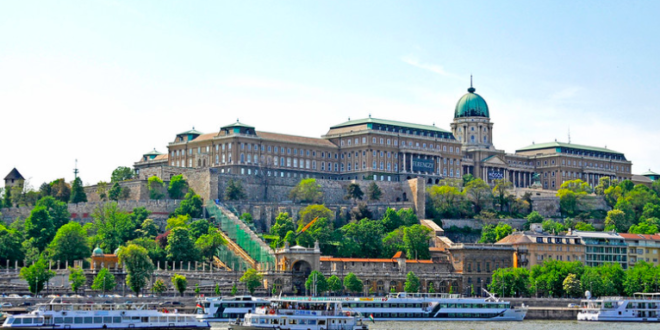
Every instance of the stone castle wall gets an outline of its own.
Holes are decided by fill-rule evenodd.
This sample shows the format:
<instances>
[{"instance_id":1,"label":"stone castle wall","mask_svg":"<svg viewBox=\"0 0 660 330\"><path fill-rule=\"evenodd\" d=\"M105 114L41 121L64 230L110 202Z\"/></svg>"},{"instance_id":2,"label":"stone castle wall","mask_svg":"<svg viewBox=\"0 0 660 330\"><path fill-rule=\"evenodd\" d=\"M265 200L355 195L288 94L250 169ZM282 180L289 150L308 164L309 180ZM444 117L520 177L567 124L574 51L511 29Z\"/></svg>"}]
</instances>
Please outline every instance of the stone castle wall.
<instances>
[{"instance_id":1,"label":"stone castle wall","mask_svg":"<svg viewBox=\"0 0 660 330\"><path fill-rule=\"evenodd\" d=\"M175 209L179 206L180 200L151 200L135 201L129 200L127 201L121 201L117 202L118 206L122 211L131 212L134 208L143 207L152 212L149 218L156 220L160 222L167 219L169 214L173 213ZM86 202L88 203L68 204L68 210L71 215L71 219L84 223L92 221L92 215L96 209L108 202ZM32 207L21 207L17 208L2 209L2 219L5 223L9 223L17 218L26 219L30 214Z\"/></svg>"}]
</instances>

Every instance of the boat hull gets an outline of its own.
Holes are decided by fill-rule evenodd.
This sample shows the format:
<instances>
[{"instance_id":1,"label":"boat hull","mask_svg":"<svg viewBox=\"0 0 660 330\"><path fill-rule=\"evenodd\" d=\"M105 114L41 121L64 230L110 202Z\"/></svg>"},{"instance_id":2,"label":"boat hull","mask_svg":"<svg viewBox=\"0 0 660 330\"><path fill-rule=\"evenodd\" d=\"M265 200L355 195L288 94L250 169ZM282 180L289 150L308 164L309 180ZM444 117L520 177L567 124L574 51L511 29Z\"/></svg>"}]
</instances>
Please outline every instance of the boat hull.
<instances>
[{"instance_id":1,"label":"boat hull","mask_svg":"<svg viewBox=\"0 0 660 330\"><path fill-rule=\"evenodd\" d=\"M133 330L138 329L161 330L191 330L210 329L210 325L206 326L143 326L135 327L133 326L129 327L128 324L124 326L118 324L114 325L110 325L105 327L103 325L96 327L91 327L87 325L76 327L73 325L65 327L64 325L55 325L33 326L19 326L21 327L0 326L0 329L9 329L32 330L56 330L60 329L75 330L94 330L117 329L129 329Z\"/></svg>"}]
</instances>

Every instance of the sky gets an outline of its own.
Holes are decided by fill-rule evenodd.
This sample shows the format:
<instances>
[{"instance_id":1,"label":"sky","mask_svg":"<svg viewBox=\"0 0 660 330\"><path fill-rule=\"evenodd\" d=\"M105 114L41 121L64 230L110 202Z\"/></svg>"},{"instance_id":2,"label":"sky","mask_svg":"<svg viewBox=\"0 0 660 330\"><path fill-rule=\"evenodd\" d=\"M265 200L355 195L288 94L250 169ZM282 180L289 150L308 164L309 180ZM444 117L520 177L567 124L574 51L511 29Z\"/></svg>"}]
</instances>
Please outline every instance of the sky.
<instances>
[{"instance_id":1,"label":"sky","mask_svg":"<svg viewBox=\"0 0 660 330\"><path fill-rule=\"evenodd\" d=\"M258 130L316 137L325 134L332 125L351 119L374 117L450 128L456 103L468 87L472 73L475 89L489 104L495 146L510 153L534 142L568 141L569 135L572 143L606 147L624 153L633 163L633 174L660 169L660 131L656 129L660 114L657 98L660 93L659 1L232 1L27 1L0 1L0 178L16 167L33 187L62 177L71 182L76 160L84 184L109 181L113 168L131 165L152 148L164 153L176 134L193 128L209 134L238 119Z\"/></svg>"}]
</instances>

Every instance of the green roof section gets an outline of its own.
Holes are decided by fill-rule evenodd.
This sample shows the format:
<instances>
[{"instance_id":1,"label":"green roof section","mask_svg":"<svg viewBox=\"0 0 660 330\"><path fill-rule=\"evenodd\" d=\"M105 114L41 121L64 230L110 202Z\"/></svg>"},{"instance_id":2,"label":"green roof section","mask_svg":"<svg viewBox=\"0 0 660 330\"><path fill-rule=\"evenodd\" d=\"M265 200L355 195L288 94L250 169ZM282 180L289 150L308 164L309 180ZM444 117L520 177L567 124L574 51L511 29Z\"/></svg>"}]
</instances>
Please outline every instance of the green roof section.
<instances>
[{"instance_id":1,"label":"green roof section","mask_svg":"<svg viewBox=\"0 0 660 330\"><path fill-rule=\"evenodd\" d=\"M164 154L160 152L159 152L154 148L153 150L149 152L144 154L144 156L149 156L153 155L156 156Z\"/></svg>"},{"instance_id":2,"label":"green roof section","mask_svg":"<svg viewBox=\"0 0 660 330\"><path fill-rule=\"evenodd\" d=\"M203 133L194 129L194 126L192 129L178 134L176 135L187 135L191 134L202 135Z\"/></svg>"},{"instance_id":3,"label":"green roof section","mask_svg":"<svg viewBox=\"0 0 660 330\"><path fill-rule=\"evenodd\" d=\"M479 94L473 93L477 90L472 86L468 89L468 93L462 96L457 103L455 110L454 118L467 117L484 117L489 118L489 111L488 106L485 100Z\"/></svg>"},{"instance_id":4,"label":"green roof section","mask_svg":"<svg viewBox=\"0 0 660 330\"><path fill-rule=\"evenodd\" d=\"M254 129L254 127L249 125L244 124L242 123L237 119L235 123L221 127L221 129L231 128L238 127L249 128Z\"/></svg>"},{"instance_id":5,"label":"green roof section","mask_svg":"<svg viewBox=\"0 0 660 330\"><path fill-rule=\"evenodd\" d=\"M392 120L388 120L373 118L370 117L368 118L354 120L350 120L340 124L330 127L332 129L359 125L372 123L373 124L377 124L395 126L412 129L424 130L438 132L447 133L451 134L451 132L437 127L436 126L416 124L397 121Z\"/></svg>"},{"instance_id":6,"label":"green roof section","mask_svg":"<svg viewBox=\"0 0 660 330\"><path fill-rule=\"evenodd\" d=\"M553 142L534 144L516 150L515 152L536 150L552 148L569 148L582 150L586 151L606 153L623 155L623 153L616 151L610 149L583 145L568 143L554 141L556 142Z\"/></svg>"},{"instance_id":7,"label":"green roof section","mask_svg":"<svg viewBox=\"0 0 660 330\"><path fill-rule=\"evenodd\" d=\"M654 172L649 169L648 171L641 174L643 176L660 176L660 174Z\"/></svg>"}]
</instances>

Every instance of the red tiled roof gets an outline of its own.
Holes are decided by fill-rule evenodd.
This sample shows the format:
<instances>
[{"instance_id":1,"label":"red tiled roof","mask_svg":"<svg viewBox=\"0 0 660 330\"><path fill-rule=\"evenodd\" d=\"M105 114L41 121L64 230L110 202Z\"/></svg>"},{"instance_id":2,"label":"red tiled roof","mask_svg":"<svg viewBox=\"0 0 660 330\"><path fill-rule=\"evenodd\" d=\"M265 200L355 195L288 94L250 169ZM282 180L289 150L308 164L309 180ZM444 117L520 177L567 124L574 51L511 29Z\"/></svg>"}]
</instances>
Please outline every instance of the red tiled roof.
<instances>
[{"instance_id":1,"label":"red tiled roof","mask_svg":"<svg viewBox=\"0 0 660 330\"><path fill-rule=\"evenodd\" d=\"M398 251L392 258L394 259L403 258L405 257L402 251Z\"/></svg>"},{"instance_id":2,"label":"red tiled roof","mask_svg":"<svg viewBox=\"0 0 660 330\"><path fill-rule=\"evenodd\" d=\"M622 233L618 234L625 239L640 240L656 240L660 241L660 235L636 234Z\"/></svg>"},{"instance_id":3,"label":"red tiled roof","mask_svg":"<svg viewBox=\"0 0 660 330\"><path fill-rule=\"evenodd\" d=\"M217 131L216 133L209 133L203 134L199 136L193 140L191 141L193 142L197 142L205 140L209 140L218 135Z\"/></svg>"},{"instance_id":4,"label":"red tiled roof","mask_svg":"<svg viewBox=\"0 0 660 330\"><path fill-rule=\"evenodd\" d=\"M393 259L367 258L340 258L326 257L322 257L321 256L320 261L341 262L395 262L397 261Z\"/></svg>"}]
</instances>

